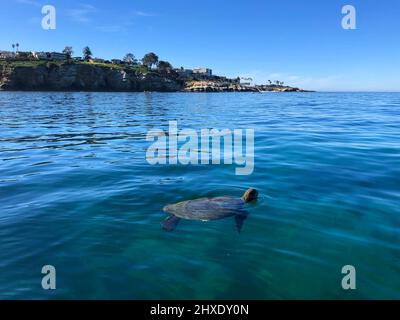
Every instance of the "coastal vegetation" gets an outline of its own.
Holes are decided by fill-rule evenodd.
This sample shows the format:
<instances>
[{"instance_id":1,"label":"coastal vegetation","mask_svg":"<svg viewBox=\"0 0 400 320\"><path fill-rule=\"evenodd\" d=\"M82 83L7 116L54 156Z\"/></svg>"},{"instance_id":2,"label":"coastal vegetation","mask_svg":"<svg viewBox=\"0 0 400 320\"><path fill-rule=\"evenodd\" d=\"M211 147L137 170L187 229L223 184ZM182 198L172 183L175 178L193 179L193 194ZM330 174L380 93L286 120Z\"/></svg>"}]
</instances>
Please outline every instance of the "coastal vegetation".
<instances>
[{"instance_id":1,"label":"coastal vegetation","mask_svg":"<svg viewBox=\"0 0 400 320\"><path fill-rule=\"evenodd\" d=\"M155 53L151 52L152 53L148 53L143 57L142 61L143 65L144 65L151 69L154 66L152 65L157 65L159 58Z\"/></svg>"},{"instance_id":2,"label":"coastal vegetation","mask_svg":"<svg viewBox=\"0 0 400 320\"><path fill-rule=\"evenodd\" d=\"M66 55L67 60L73 59L72 58L73 54L73 50L71 46L66 46L62 52Z\"/></svg>"},{"instance_id":3,"label":"coastal vegetation","mask_svg":"<svg viewBox=\"0 0 400 320\"><path fill-rule=\"evenodd\" d=\"M6 61L4 60L0 60L0 67L6 67L13 68L20 67L35 68L41 66L47 67L56 66L61 66L67 64L65 61L57 61L35 60L28 60L30 61L22 60L23 61L17 60L10 60ZM109 62L82 61L74 61L68 64L82 65L96 66L100 67L113 69L120 70L136 71L139 73L144 74L148 72L147 67L140 65L124 66L126 65L116 65Z\"/></svg>"},{"instance_id":4,"label":"coastal vegetation","mask_svg":"<svg viewBox=\"0 0 400 320\"><path fill-rule=\"evenodd\" d=\"M132 65L137 63L137 59L136 61L134 54L130 53L127 53L123 59L123 62L128 65Z\"/></svg>"},{"instance_id":5,"label":"coastal vegetation","mask_svg":"<svg viewBox=\"0 0 400 320\"><path fill-rule=\"evenodd\" d=\"M92 57L92 52L88 46L86 46L83 50L84 59L87 61L91 59Z\"/></svg>"},{"instance_id":6,"label":"coastal vegetation","mask_svg":"<svg viewBox=\"0 0 400 320\"><path fill-rule=\"evenodd\" d=\"M160 60L157 54L150 52L144 55L142 59L137 59L133 53L128 53L121 59L114 59L108 60L100 58L95 58L89 46L84 47L82 51L83 57L74 57L74 49L70 46L66 46L61 53L53 52L18 52L19 44L12 44L13 52L0 51L0 90L52 90L125 91L140 91L144 90L155 91L219 92L239 91L252 92L274 91L283 92L302 91L301 89L284 86L284 82L268 80L269 84L260 86L250 84L253 79L236 77L232 79L222 76L213 75L211 69L207 68L188 69L182 68L174 68L171 63L165 60Z\"/></svg>"}]
</instances>

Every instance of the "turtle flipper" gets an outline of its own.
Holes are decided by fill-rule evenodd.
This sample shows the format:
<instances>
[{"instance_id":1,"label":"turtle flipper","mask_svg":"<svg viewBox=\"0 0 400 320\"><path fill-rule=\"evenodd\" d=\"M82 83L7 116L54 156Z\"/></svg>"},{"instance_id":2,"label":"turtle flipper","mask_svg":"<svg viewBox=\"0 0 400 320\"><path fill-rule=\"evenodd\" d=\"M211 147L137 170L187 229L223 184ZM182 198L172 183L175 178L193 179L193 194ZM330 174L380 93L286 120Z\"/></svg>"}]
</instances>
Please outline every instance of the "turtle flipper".
<instances>
[{"instance_id":1,"label":"turtle flipper","mask_svg":"<svg viewBox=\"0 0 400 320\"><path fill-rule=\"evenodd\" d=\"M173 231L176 227L181 219L173 215L171 215L165 219L161 224L163 229L167 231Z\"/></svg>"},{"instance_id":2,"label":"turtle flipper","mask_svg":"<svg viewBox=\"0 0 400 320\"><path fill-rule=\"evenodd\" d=\"M237 228L238 233L242 233L241 232L244 222L247 218L248 213L244 211L245 212L235 215L236 228Z\"/></svg>"}]
</instances>

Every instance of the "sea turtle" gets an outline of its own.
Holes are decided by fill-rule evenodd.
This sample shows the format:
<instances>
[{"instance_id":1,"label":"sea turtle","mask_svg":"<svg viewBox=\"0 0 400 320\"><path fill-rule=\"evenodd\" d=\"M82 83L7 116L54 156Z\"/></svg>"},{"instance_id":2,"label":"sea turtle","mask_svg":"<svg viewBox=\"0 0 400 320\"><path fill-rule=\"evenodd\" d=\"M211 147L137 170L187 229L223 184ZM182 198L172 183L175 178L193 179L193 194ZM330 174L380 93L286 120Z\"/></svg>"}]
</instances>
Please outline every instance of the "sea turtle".
<instances>
[{"instance_id":1,"label":"sea turtle","mask_svg":"<svg viewBox=\"0 0 400 320\"><path fill-rule=\"evenodd\" d=\"M236 226L239 233L241 231L244 221L247 217L248 213L245 209L245 204L257 199L259 193L254 189L249 189L244 194L242 198L235 198L224 196L225 197L207 198L203 198L181 202L165 206L163 210L170 214L162 223L163 229L167 231L173 231L181 219L206 221L222 219L233 216L236 222Z\"/></svg>"}]
</instances>

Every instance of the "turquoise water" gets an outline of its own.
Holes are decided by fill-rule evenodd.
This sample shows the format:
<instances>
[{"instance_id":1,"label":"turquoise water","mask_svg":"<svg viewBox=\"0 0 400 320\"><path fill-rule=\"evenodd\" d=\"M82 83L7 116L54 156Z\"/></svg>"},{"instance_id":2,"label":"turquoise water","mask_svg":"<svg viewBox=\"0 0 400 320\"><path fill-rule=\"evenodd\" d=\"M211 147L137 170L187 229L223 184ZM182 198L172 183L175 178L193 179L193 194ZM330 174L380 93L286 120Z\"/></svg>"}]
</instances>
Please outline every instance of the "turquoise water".
<instances>
[{"instance_id":1,"label":"turquoise water","mask_svg":"<svg viewBox=\"0 0 400 320\"><path fill-rule=\"evenodd\" d=\"M1 93L0 98L0 299L70 299L74 298L95 299L232 299L309 299L400 298L400 94L379 93L219 94L102 93ZM255 170L251 176L235 176L235 165L182 166L151 166L146 162L145 153L150 143L145 140L146 133L153 128L167 129L169 120L177 120L180 129L223 128L255 128ZM184 220L173 233L164 232L159 225L166 216L162 209L166 204L199 197L225 195L240 196L249 187L258 188L261 198L251 209L241 234L236 233L233 218L208 223ZM354 265L357 271L357 291L344 291L341 287L343 265ZM43 265L55 265L57 272L57 290L49 292L41 288Z\"/></svg>"}]
</instances>

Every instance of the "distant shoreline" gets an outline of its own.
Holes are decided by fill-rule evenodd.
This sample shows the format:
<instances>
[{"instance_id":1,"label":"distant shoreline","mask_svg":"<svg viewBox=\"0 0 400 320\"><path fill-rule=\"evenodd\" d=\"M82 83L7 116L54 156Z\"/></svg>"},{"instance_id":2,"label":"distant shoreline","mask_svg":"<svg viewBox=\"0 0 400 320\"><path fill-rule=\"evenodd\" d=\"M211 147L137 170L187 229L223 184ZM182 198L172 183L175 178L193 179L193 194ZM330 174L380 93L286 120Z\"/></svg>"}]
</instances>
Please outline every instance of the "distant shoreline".
<instances>
[{"instance_id":1,"label":"distant shoreline","mask_svg":"<svg viewBox=\"0 0 400 320\"><path fill-rule=\"evenodd\" d=\"M174 72L160 72L159 70L147 69L140 65L127 67L119 65L101 63L81 62L37 61L9 61L1 60L0 65L0 91L9 91L36 92L40 91L57 92L189 92L216 92L295 92L313 92L278 84L260 85L244 85L240 83L240 79L229 79L225 77L213 76L201 78L183 78Z\"/></svg>"},{"instance_id":2,"label":"distant shoreline","mask_svg":"<svg viewBox=\"0 0 400 320\"><path fill-rule=\"evenodd\" d=\"M236 94L240 93L247 94L251 93L254 94L277 94L288 93L286 94L295 93L316 93L319 91L306 91L308 90L293 92L285 92L271 91L267 92L245 91L235 91L203 92L190 92L181 90L179 91L117 91L105 90L101 91L65 90L45 90L47 89L39 90L20 90L16 89L14 90L10 90L0 89L0 93L4 92L5 93L136 93L149 94L156 93L171 94L178 93L191 95L192 94L198 94L200 95L209 93L212 94ZM330 93L328 92L321 92L324 93Z\"/></svg>"}]
</instances>

